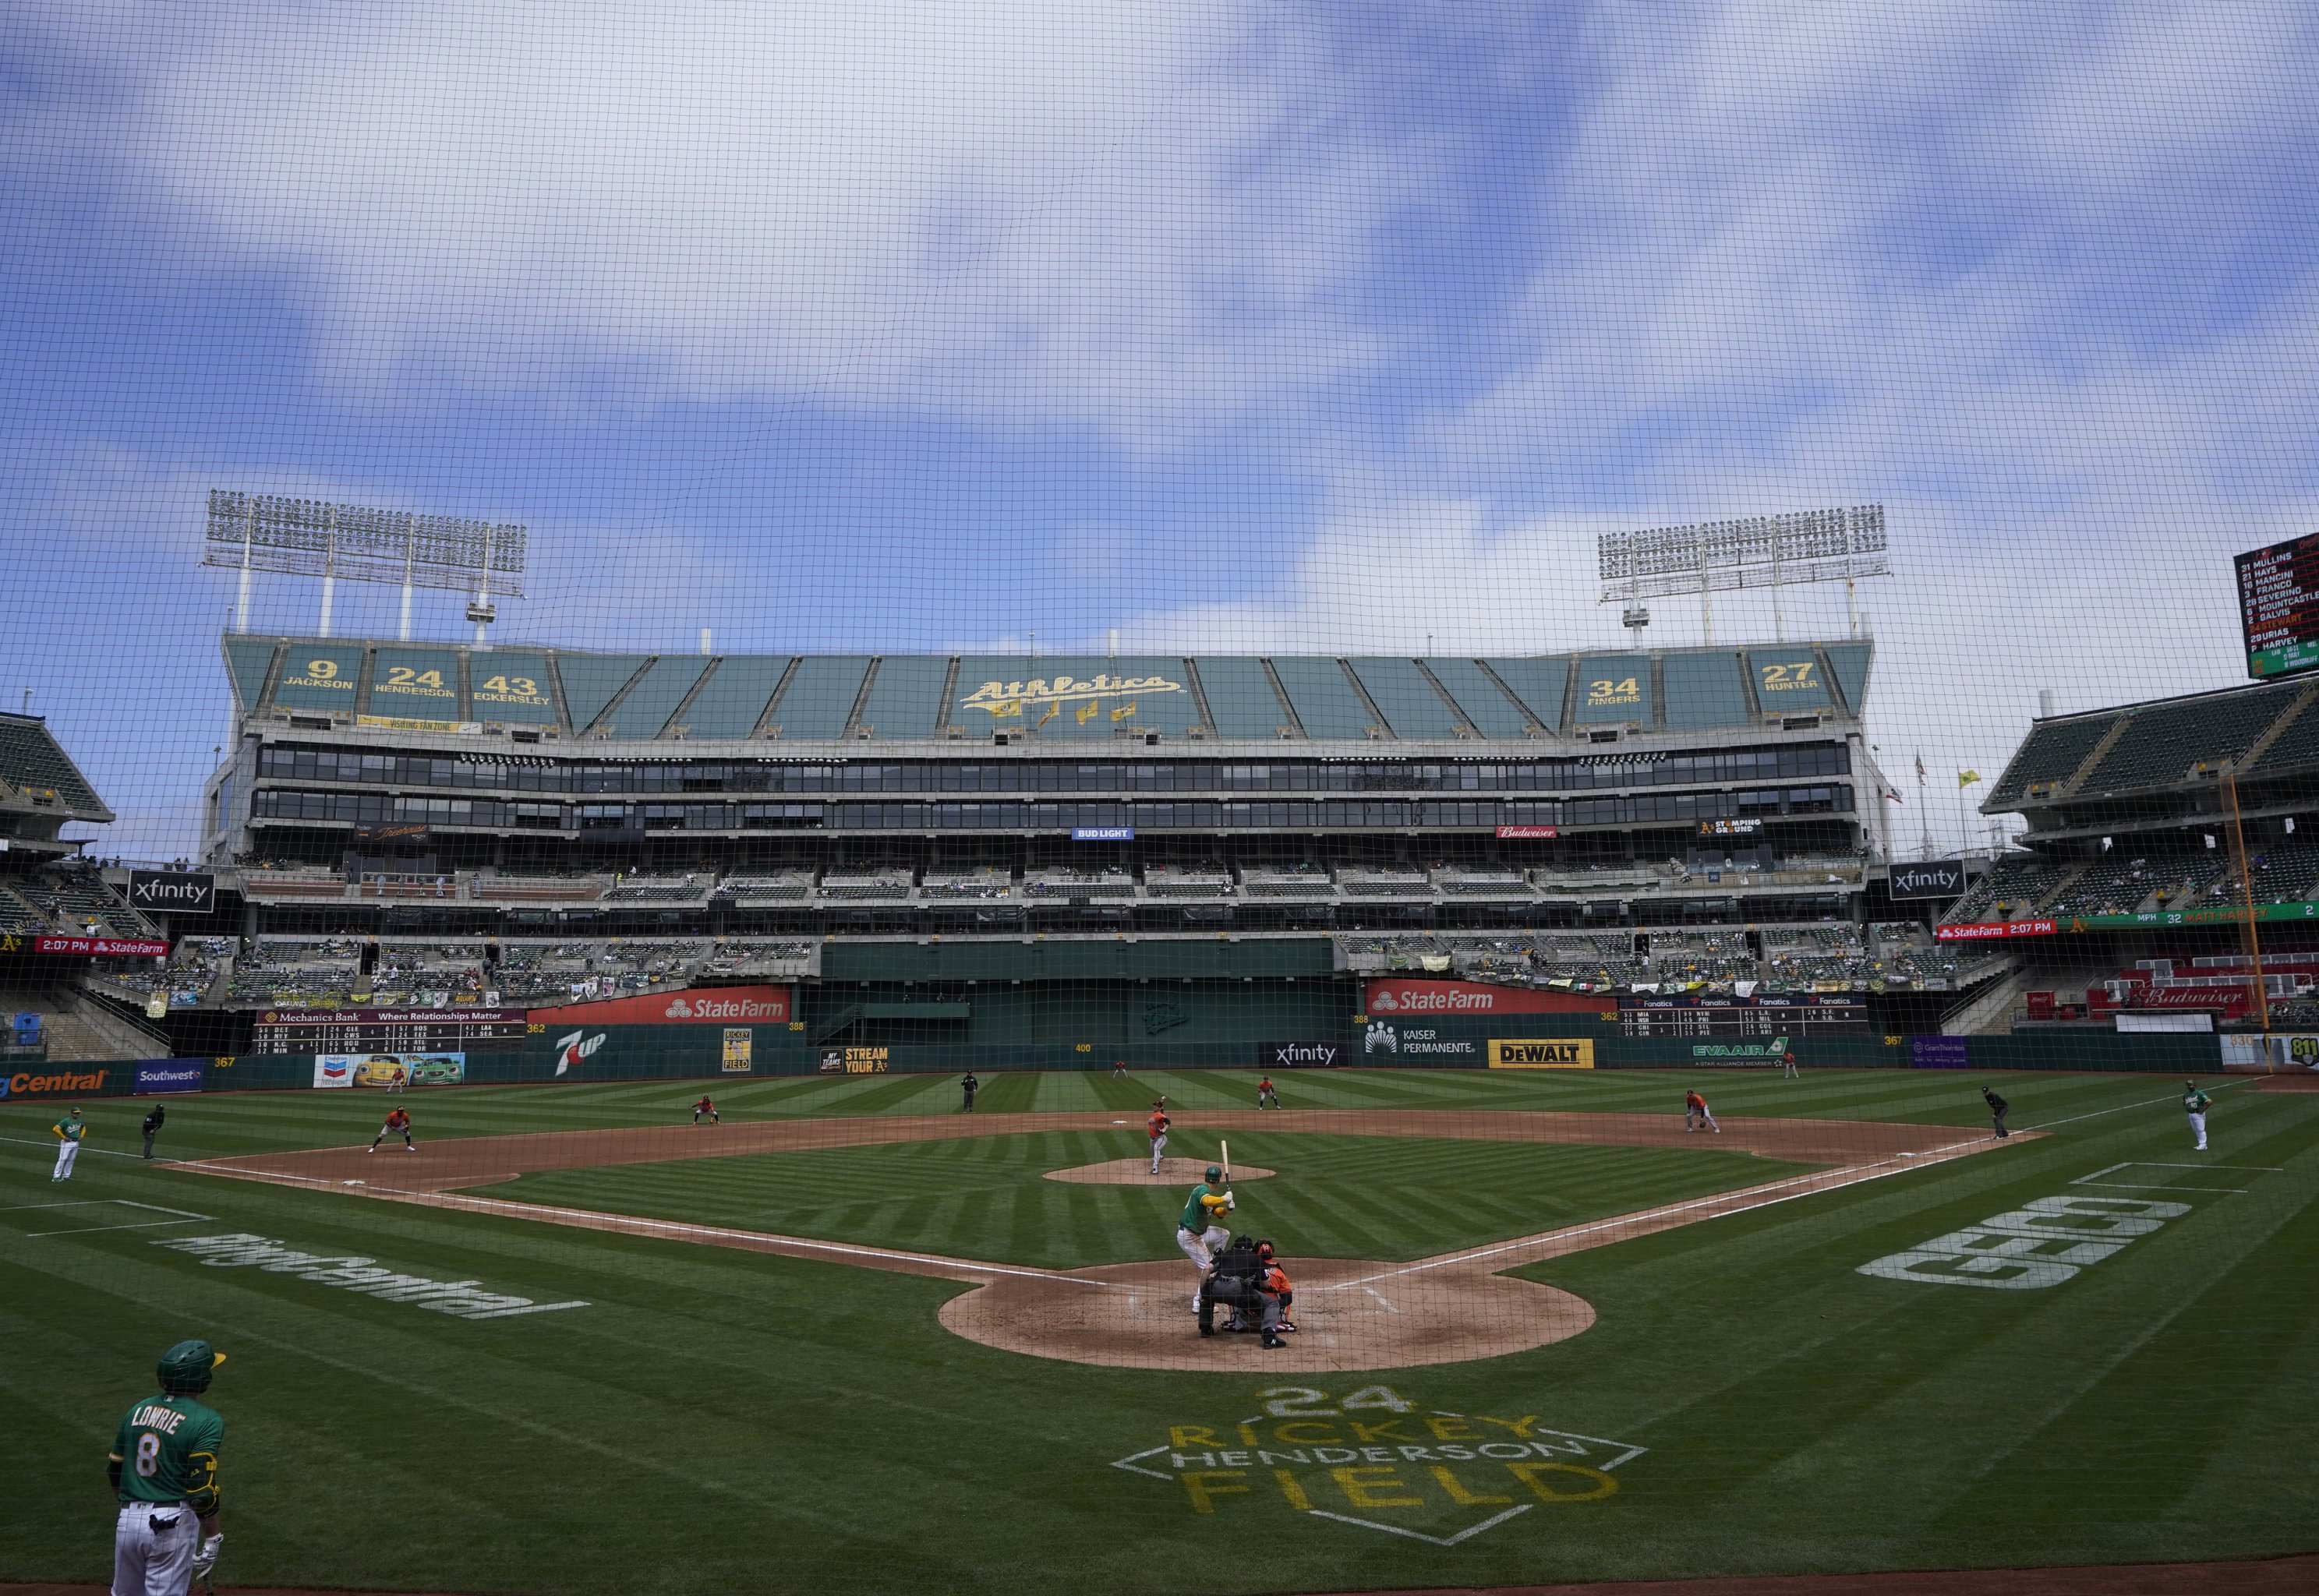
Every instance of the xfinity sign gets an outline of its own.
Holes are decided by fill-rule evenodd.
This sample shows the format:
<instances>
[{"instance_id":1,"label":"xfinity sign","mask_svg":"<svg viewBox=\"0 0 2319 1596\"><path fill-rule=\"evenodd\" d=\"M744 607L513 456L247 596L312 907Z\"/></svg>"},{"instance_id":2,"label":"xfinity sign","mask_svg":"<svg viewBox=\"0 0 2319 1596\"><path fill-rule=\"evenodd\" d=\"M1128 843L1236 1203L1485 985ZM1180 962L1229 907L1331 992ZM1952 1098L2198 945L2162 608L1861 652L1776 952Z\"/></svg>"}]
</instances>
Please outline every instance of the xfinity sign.
<instances>
[{"instance_id":1,"label":"xfinity sign","mask_svg":"<svg viewBox=\"0 0 2319 1596\"><path fill-rule=\"evenodd\" d=\"M1960 897L1965 888L1965 869L1961 860L1902 864L1895 862L1890 867L1889 895L1893 900L1908 900Z\"/></svg>"},{"instance_id":2,"label":"xfinity sign","mask_svg":"<svg viewBox=\"0 0 2319 1596\"><path fill-rule=\"evenodd\" d=\"M206 915L213 911L215 882L214 874L139 870L130 872L129 903L140 911Z\"/></svg>"}]
</instances>

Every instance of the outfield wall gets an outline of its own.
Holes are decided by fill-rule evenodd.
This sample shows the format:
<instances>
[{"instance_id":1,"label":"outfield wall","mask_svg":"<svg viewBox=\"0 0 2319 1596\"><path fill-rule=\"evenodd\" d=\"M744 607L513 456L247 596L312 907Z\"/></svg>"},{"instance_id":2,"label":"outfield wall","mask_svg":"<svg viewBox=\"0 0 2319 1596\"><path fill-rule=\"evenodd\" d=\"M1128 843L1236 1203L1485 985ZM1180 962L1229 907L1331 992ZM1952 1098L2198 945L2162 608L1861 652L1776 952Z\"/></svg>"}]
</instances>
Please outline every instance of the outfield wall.
<instances>
[{"instance_id":1,"label":"outfield wall","mask_svg":"<svg viewBox=\"0 0 2319 1596\"><path fill-rule=\"evenodd\" d=\"M687 1079L704 1083L809 1075L1104 1070L1121 1059L1132 1069L1276 1068L1258 1042L1160 1042L1102 1048L1070 1041L1024 1046L923 1045L816 1047L791 1025L723 1026L686 1024L566 1030L536 1025L520 1050L464 1055L464 1085L501 1085ZM1394 1049L1366 1045L1367 1027L1336 1044L1342 1063L1372 1068L1647 1069L1772 1068L1780 1059L1771 1042L1627 1038L1597 1019L1575 1025L1569 1015L1532 1015L1526 1022L1444 1020L1396 1027ZM2026 1036L2022 1037L1791 1037L1786 1041L1803 1067L2215 1074L2220 1069L2218 1038L2210 1034ZM43 1102L207 1091L307 1090L322 1087L376 1094L351 1084L343 1064L326 1070L311 1054L45 1065L0 1077L0 1102Z\"/></svg>"}]
</instances>

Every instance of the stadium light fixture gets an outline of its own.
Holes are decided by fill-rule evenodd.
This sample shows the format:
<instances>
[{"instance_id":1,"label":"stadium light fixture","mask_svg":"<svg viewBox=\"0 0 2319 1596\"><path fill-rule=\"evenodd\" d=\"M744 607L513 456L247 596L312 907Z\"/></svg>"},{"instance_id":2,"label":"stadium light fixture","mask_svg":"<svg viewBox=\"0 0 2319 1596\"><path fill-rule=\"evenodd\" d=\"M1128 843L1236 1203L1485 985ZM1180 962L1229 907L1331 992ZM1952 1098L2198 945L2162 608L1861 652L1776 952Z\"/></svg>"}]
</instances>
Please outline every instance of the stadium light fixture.
<instances>
[{"instance_id":1,"label":"stadium light fixture","mask_svg":"<svg viewBox=\"0 0 2319 1596\"><path fill-rule=\"evenodd\" d=\"M1706 639L1712 642L1711 595L1714 591L1770 587L1773 595L1775 638L1784 641L1780 591L1785 586L1841 580L1845 585L1850 635L1860 633L1854 584L1858 579L1890 574L1883 509L1872 504L1600 536L1597 545L1602 603L1623 602L1633 611L1645 598L1696 592L1700 596Z\"/></svg>"},{"instance_id":2,"label":"stadium light fixture","mask_svg":"<svg viewBox=\"0 0 2319 1596\"><path fill-rule=\"evenodd\" d=\"M204 565L239 570L235 629L248 632L251 572L320 576L323 581L319 636L330 636L335 582L340 579L402 586L401 639L411 639L412 592L420 587L474 593L466 613L476 625L476 644L484 645L486 625L496 617L493 594L521 598L527 553L527 527L447 517L212 489L209 494Z\"/></svg>"}]
</instances>

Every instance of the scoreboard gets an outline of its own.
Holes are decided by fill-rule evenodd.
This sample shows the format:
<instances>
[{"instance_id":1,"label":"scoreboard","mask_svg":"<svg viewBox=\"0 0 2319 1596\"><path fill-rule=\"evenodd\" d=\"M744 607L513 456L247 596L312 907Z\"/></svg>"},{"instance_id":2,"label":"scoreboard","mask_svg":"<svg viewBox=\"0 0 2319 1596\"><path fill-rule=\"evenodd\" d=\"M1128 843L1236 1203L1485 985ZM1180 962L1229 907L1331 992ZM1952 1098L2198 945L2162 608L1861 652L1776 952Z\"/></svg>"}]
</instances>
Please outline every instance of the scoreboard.
<instances>
[{"instance_id":1,"label":"scoreboard","mask_svg":"<svg viewBox=\"0 0 2319 1596\"><path fill-rule=\"evenodd\" d=\"M2319 533L2235 556L2235 564L2248 672L2251 678L2266 679L2319 666Z\"/></svg>"},{"instance_id":2,"label":"scoreboard","mask_svg":"<svg viewBox=\"0 0 2319 1596\"><path fill-rule=\"evenodd\" d=\"M1693 996L1665 998L1638 996L1620 999L1620 1033L1630 1037L1685 1038L1773 1037L1787 1035L1865 1034L1869 1029L1867 1007L1857 994L1788 994L1758 997Z\"/></svg>"},{"instance_id":3,"label":"scoreboard","mask_svg":"<svg viewBox=\"0 0 2319 1596\"><path fill-rule=\"evenodd\" d=\"M527 1010L447 1010L369 1009L364 1010L266 1011L257 1017L249 1051L254 1054L346 1054L366 1052L398 1054L445 1051L484 1052L521 1050L528 1030Z\"/></svg>"}]
</instances>

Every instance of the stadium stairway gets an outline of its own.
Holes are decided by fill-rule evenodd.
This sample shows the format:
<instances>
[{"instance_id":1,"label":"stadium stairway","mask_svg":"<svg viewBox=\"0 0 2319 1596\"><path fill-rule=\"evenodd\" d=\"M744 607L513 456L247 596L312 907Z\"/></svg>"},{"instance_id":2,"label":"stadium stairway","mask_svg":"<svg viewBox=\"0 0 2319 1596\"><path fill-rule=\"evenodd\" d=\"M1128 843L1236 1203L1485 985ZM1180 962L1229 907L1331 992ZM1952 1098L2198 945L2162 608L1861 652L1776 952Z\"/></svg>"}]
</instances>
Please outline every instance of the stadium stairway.
<instances>
[{"instance_id":1,"label":"stadium stairway","mask_svg":"<svg viewBox=\"0 0 2319 1596\"><path fill-rule=\"evenodd\" d=\"M173 1050L165 1038L87 995L69 988L0 989L0 1015L30 1011L40 1014L50 1062L70 1062L169 1057Z\"/></svg>"}]
</instances>

